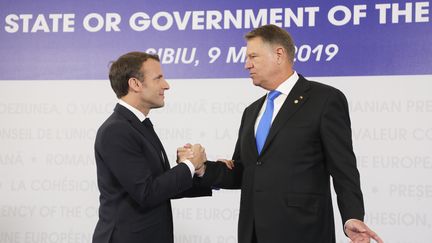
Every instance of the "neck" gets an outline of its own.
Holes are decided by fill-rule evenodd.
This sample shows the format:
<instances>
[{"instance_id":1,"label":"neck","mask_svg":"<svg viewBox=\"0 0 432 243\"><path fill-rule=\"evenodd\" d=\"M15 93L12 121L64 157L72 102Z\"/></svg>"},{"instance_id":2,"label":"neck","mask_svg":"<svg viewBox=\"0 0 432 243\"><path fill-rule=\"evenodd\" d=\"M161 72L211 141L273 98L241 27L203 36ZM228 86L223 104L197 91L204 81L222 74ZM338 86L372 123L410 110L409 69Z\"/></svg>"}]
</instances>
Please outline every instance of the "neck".
<instances>
[{"instance_id":1,"label":"neck","mask_svg":"<svg viewBox=\"0 0 432 243\"><path fill-rule=\"evenodd\" d=\"M139 103L137 99L135 99L132 97L128 95L125 96L121 98L124 102L125 102L138 110L142 113L147 117L150 110L149 108L145 107L144 107Z\"/></svg>"},{"instance_id":2,"label":"neck","mask_svg":"<svg viewBox=\"0 0 432 243\"><path fill-rule=\"evenodd\" d=\"M269 86L269 90L274 90L278 87L285 81L290 77L293 75L294 71L290 68L291 69L284 69L280 71L278 76L274 78L274 82L272 82L270 88Z\"/></svg>"}]
</instances>

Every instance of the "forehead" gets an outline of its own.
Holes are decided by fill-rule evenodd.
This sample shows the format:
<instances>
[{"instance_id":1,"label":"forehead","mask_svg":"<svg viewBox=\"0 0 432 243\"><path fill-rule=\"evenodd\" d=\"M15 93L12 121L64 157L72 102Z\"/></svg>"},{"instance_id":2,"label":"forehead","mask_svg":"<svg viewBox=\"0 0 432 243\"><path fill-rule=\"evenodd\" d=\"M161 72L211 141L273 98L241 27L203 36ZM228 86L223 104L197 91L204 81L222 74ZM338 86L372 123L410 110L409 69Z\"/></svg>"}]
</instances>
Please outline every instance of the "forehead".
<instances>
[{"instance_id":1,"label":"forehead","mask_svg":"<svg viewBox=\"0 0 432 243\"><path fill-rule=\"evenodd\" d=\"M149 74L154 75L161 75L162 73L162 69L160 64L161 63L153 59L148 59L142 64L141 69L141 70L144 74L145 75Z\"/></svg>"},{"instance_id":2,"label":"forehead","mask_svg":"<svg viewBox=\"0 0 432 243\"><path fill-rule=\"evenodd\" d=\"M270 48L270 44L264 42L261 37L254 37L254 38L247 40L247 44L246 49L247 47L247 53L261 52L262 51L267 48Z\"/></svg>"}]
</instances>

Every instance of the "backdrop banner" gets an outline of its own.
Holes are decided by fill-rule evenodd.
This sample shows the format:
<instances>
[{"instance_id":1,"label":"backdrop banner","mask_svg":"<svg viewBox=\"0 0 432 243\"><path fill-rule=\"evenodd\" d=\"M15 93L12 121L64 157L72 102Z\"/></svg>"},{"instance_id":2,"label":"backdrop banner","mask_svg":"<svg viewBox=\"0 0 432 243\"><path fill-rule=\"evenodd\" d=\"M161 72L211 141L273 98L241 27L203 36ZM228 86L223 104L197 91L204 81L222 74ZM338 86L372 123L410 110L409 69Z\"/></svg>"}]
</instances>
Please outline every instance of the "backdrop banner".
<instances>
[{"instance_id":1,"label":"backdrop banner","mask_svg":"<svg viewBox=\"0 0 432 243\"><path fill-rule=\"evenodd\" d=\"M178 1L174 0L146 1L139 0L94 2L82 1L19 1L1 1L0 8L1 29L0 64L3 70L0 74L0 80L93 79L106 79L109 61L130 50L153 52L159 54L167 76L173 78L235 78L244 77L245 47L244 34L256 27L271 23L285 28L293 35L296 45L296 69L301 72L305 70L311 76L352 76L432 74L432 38L430 20L430 1L424 1L320 1L253 1L249 0L227 1Z\"/></svg>"}]
</instances>

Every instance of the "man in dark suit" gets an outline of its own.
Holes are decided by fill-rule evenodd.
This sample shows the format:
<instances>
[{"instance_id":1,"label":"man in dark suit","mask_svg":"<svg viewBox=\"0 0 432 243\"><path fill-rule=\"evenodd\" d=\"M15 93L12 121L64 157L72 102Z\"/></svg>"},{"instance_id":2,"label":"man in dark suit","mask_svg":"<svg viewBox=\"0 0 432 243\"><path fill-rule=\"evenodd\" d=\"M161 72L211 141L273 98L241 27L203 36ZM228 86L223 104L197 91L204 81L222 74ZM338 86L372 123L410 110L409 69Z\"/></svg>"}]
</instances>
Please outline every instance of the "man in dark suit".
<instances>
[{"instance_id":1,"label":"man in dark suit","mask_svg":"<svg viewBox=\"0 0 432 243\"><path fill-rule=\"evenodd\" d=\"M249 72L254 84L270 92L246 108L243 114L233 159L235 167L230 170L221 162L208 162L201 168L199 173L204 174L202 183L223 188L241 188L240 212L238 226L238 243L336 243L330 184L330 175L332 178L345 233L354 242L370 242L371 238L381 243L383 241L363 223L364 208L359 176L352 144L350 122L347 101L342 92L330 86L307 80L293 70L293 64L295 49L292 39L286 31L274 25L266 25L251 31L245 37L247 41L247 58L245 67Z\"/></svg>"},{"instance_id":2,"label":"man in dark suit","mask_svg":"<svg viewBox=\"0 0 432 243\"><path fill-rule=\"evenodd\" d=\"M139 52L131 52L122 56L111 65L109 76L111 85L119 100L112 115L102 124L97 133L95 145L98 185L100 193L99 219L93 237L93 243L173 243L172 213L170 199L185 196L202 196L211 195L211 189L192 188L199 183L199 178L193 178L196 167L201 167L206 159L203 148L198 145L192 146L194 157L186 153L178 159L179 164L170 169L167 155L148 117L150 110L164 106L164 92L170 88L163 75L160 63L157 56ZM185 156L191 156L188 161Z\"/></svg>"}]
</instances>

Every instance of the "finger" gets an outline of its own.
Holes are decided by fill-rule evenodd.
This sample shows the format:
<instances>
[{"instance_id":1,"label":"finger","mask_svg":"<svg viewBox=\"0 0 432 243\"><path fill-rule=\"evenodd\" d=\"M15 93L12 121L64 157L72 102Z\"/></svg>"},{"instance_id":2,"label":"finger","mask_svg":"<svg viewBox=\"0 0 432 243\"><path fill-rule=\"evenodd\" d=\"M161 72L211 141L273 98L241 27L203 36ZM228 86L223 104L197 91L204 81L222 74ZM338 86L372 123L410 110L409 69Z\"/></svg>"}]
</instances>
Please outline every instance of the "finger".
<instances>
[{"instance_id":1,"label":"finger","mask_svg":"<svg viewBox=\"0 0 432 243\"><path fill-rule=\"evenodd\" d=\"M364 243L365 241L363 240L366 240L362 237L357 237L351 240L353 241L351 242L356 243Z\"/></svg>"},{"instance_id":2,"label":"finger","mask_svg":"<svg viewBox=\"0 0 432 243\"><path fill-rule=\"evenodd\" d=\"M227 167L230 169L233 169L234 168L234 164L233 160L227 160L226 163L227 163Z\"/></svg>"},{"instance_id":3,"label":"finger","mask_svg":"<svg viewBox=\"0 0 432 243\"><path fill-rule=\"evenodd\" d=\"M370 243L370 241L363 238L361 238L354 240L353 243Z\"/></svg>"},{"instance_id":4,"label":"finger","mask_svg":"<svg viewBox=\"0 0 432 243\"><path fill-rule=\"evenodd\" d=\"M370 243L371 241L371 236L366 233L361 233L357 234L354 238L354 242L357 243Z\"/></svg>"},{"instance_id":5,"label":"finger","mask_svg":"<svg viewBox=\"0 0 432 243\"><path fill-rule=\"evenodd\" d=\"M363 226L365 229L364 234L365 234L369 237L373 239L377 242L379 243L383 243L383 241L377 234L377 233L372 230L365 224L363 224ZM367 241L367 242L371 242L369 241L371 240Z\"/></svg>"},{"instance_id":6,"label":"finger","mask_svg":"<svg viewBox=\"0 0 432 243\"><path fill-rule=\"evenodd\" d=\"M201 144L197 143L198 144L191 145L194 147L202 147Z\"/></svg>"},{"instance_id":7,"label":"finger","mask_svg":"<svg viewBox=\"0 0 432 243\"><path fill-rule=\"evenodd\" d=\"M348 223L347 225L347 229L351 230L352 232L363 233L368 232L366 231L371 230L361 221L357 220L353 220L353 221Z\"/></svg>"},{"instance_id":8,"label":"finger","mask_svg":"<svg viewBox=\"0 0 432 243\"><path fill-rule=\"evenodd\" d=\"M222 159L218 159L218 161L220 161L224 163L225 163L225 164L229 169L233 169L234 165L232 160Z\"/></svg>"},{"instance_id":9,"label":"finger","mask_svg":"<svg viewBox=\"0 0 432 243\"><path fill-rule=\"evenodd\" d=\"M192 148L192 144L188 143L184 145L184 148Z\"/></svg>"},{"instance_id":10,"label":"finger","mask_svg":"<svg viewBox=\"0 0 432 243\"><path fill-rule=\"evenodd\" d=\"M374 231L370 230L369 229L368 235L369 233L369 236L377 242L379 243L383 243L383 241Z\"/></svg>"},{"instance_id":11,"label":"finger","mask_svg":"<svg viewBox=\"0 0 432 243\"><path fill-rule=\"evenodd\" d=\"M193 151L187 150L188 151L178 152L178 157L185 157L190 158L194 156L194 155Z\"/></svg>"},{"instance_id":12,"label":"finger","mask_svg":"<svg viewBox=\"0 0 432 243\"><path fill-rule=\"evenodd\" d=\"M232 168L234 168L234 162L235 161L231 160L229 162Z\"/></svg>"},{"instance_id":13,"label":"finger","mask_svg":"<svg viewBox=\"0 0 432 243\"><path fill-rule=\"evenodd\" d=\"M192 150L190 148L180 147L176 149L178 150L176 151L181 152L187 151L190 150L188 151Z\"/></svg>"},{"instance_id":14,"label":"finger","mask_svg":"<svg viewBox=\"0 0 432 243\"><path fill-rule=\"evenodd\" d=\"M178 157L179 156L187 154L193 154L193 151L189 149L184 149L182 150L178 150L177 153Z\"/></svg>"},{"instance_id":15,"label":"finger","mask_svg":"<svg viewBox=\"0 0 432 243\"><path fill-rule=\"evenodd\" d=\"M232 169L233 168L232 164L228 161L224 164L226 164L227 168Z\"/></svg>"}]
</instances>

